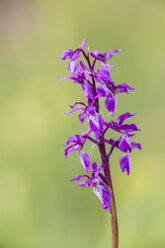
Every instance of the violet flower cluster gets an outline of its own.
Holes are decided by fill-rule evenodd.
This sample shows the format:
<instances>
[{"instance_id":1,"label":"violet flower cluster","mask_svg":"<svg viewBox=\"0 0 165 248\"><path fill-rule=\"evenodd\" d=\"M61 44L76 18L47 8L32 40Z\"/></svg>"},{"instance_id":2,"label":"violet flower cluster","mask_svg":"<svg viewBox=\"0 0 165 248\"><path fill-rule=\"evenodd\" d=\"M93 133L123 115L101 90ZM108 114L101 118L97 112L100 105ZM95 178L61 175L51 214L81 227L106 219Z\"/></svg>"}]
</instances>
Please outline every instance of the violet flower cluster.
<instances>
[{"instance_id":1,"label":"violet flower cluster","mask_svg":"<svg viewBox=\"0 0 165 248\"><path fill-rule=\"evenodd\" d=\"M99 199L103 209L109 211L110 209L111 194L108 187L111 182L109 182L109 178L106 177L105 168L106 166L103 161L99 166L96 162L91 162L89 155L83 149L85 143L88 140L94 143L100 148L101 141L110 145L110 151L105 154L108 161L115 147L123 153L119 160L120 169L128 175L130 174L130 154L134 148L141 149L141 144L129 141L136 131L140 131L134 123L130 124L125 123L127 119L133 117L136 113L132 114L127 112L119 116L116 121L112 120L117 104L117 97L119 93L127 93L135 89L125 83L117 84L111 79L110 69L114 67L108 64L108 61L112 58L114 54L122 52L118 50L113 49L107 52L102 53L98 50L85 52L84 47L86 43L86 39L84 39L80 47L75 50L68 49L63 52L60 59L65 60L69 58L68 71L70 71L70 75L63 78L59 78L59 80L70 79L76 84L80 85L85 97L85 102L75 102L70 108L71 110L66 114L72 114L73 112L80 111L78 116L81 123L82 123L86 120L89 124L89 128L85 133L83 130L81 134L69 137L66 143L66 148L64 152L66 157L72 152L77 151L81 162L85 170L85 175L79 175L69 180L70 182L79 181L76 185L84 187L92 187L94 192ZM104 121L103 117L100 112L99 100L104 97L104 103L105 107L109 113L109 121ZM114 130L119 134L119 138L104 138L108 130ZM82 54L87 64L84 64L82 60L79 59ZM101 63L100 67L96 70L95 67L97 62Z\"/></svg>"}]
</instances>

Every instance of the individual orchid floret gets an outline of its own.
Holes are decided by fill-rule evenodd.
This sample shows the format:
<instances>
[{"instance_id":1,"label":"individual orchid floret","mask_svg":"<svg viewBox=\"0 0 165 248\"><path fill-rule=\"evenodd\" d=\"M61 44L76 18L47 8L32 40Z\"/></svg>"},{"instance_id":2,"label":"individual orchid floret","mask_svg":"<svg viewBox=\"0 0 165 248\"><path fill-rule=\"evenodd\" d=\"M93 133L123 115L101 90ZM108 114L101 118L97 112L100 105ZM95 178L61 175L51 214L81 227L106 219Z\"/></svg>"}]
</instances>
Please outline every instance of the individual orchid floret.
<instances>
[{"instance_id":1,"label":"individual orchid floret","mask_svg":"<svg viewBox=\"0 0 165 248\"><path fill-rule=\"evenodd\" d=\"M109 51L101 54L99 50L97 50L93 53L94 52L90 52L90 55L97 60L102 61L100 62L106 63L107 61L111 59L114 53L119 53L121 52L121 48L120 50L113 49Z\"/></svg>"},{"instance_id":2,"label":"individual orchid floret","mask_svg":"<svg viewBox=\"0 0 165 248\"><path fill-rule=\"evenodd\" d=\"M141 130L134 124L123 124L123 123L125 120L126 119L136 114L136 113L132 115L130 113L126 112L126 113L118 117L117 122L112 122L108 123L104 122L104 125L114 130L123 134L129 134L130 132L139 131Z\"/></svg>"},{"instance_id":3,"label":"individual orchid floret","mask_svg":"<svg viewBox=\"0 0 165 248\"><path fill-rule=\"evenodd\" d=\"M98 72L94 74L88 74L93 76L97 83L96 90L97 94L96 97L98 98L102 97L106 97L105 104L106 109L107 109L113 117L113 113L114 114L117 102L117 94L120 93L128 93L128 90L133 90L135 89L126 84L119 84L115 86L115 82L113 82L110 76L109 68L113 68L115 66L111 66L103 63L98 70Z\"/></svg>"},{"instance_id":4,"label":"individual orchid floret","mask_svg":"<svg viewBox=\"0 0 165 248\"><path fill-rule=\"evenodd\" d=\"M132 151L132 149L137 148L140 150L141 150L141 146L140 143L130 142L129 136L131 135L128 134L124 134L119 138L118 142L119 141L118 147L120 150L121 151L126 153L122 156L121 155L119 162L120 160L120 165L122 172L127 171L127 175L131 174L130 173L130 157L129 153L133 152Z\"/></svg>"},{"instance_id":5,"label":"individual orchid floret","mask_svg":"<svg viewBox=\"0 0 165 248\"><path fill-rule=\"evenodd\" d=\"M75 75L70 76L66 76L62 78L59 78L58 76L58 80L62 80L69 79L73 80L73 81L75 84L80 83L78 84L83 84L84 80L85 80L85 76L83 70L79 69L80 70L76 71L77 72L73 74Z\"/></svg>"},{"instance_id":6,"label":"individual orchid floret","mask_svg":"<svg viewBox=\"0 0 165 248\"><path fill-rule=\"evenodd\" d=\"M87 76L86 76L84 72L81 68L77 71L74 72L72 76L66 76L62 78L58 78L58 80L62 80L69 79L74 80L72 81L76 84L80 84L84 93L85 96L87 100L89 99L93 99L94 97L93 91L92 87L93 87L91 82L89 81Z\"/></svg>"},{"instance_id":7,"label":"individual orchid floret","mask_svg":"<svg viewBox=\"0 0 165 248\"><path fill-rule=\"evenodd\" d=\"M136 148L140 150L141 150L141 146L140 143L130 142L130 138L129 140L130 135L128 134L124 134L119 138L118 142L119 140L119 144L118 146L121 151L126 152L132 152L132 149Z\"/></svg>"},{"instance_id":8,"label":"individual orchid floret","mask_svg":"<svg viewBox=\"0 0 165 248\"><path fill-rule=\"evenodd\" d=\"M94 74L90 74L95 78L96 82L100 83L104 82L105 83L110 83L114 84L114 83L111 78L110 73L110 68L114 68L114 65L112 66L108 64L102 63L100 67L99 67L97 72Z\"/></svg>"},{"instance_id":9,"label":"individual orchid floret","mask_svg":"<svg viewBox=\"0 0 165 248\"><path fill-rule=\"evenodd\" d=\"M66 142L65 146L67 146L71 143L74 143L68 147L64 150L65 157L67 158L68 154L74 151L81 150L82 145L83 146L85 139L82 135L73 135L75 136L70 136Z\"/></svg>"},{"instance_id":10,"label":"individual orchid floret","mask_svg":"<svg viewBox=\"0 0 165 248\"><path fill-rule=\"evenodd\" d=\"M73 145L71 145L65 149L64 153L66 157L67 159L67 157L70 152L79 151L79 157L81 162L83 166L87 172L88 173L89 173L90 167L90 160L89 156L86 152L82 151L82 148L86 140L86 138L84 138L84 136L86 133L85 133L82 135L78 135L70 136L67 141L65 145L66 146L70 144L71 143L73 143ZM87 133L88 134L88 131Z\"/></svg>"},{"instance_id":11,"label":"individual orchid floret","mask_svg":"<svg viewBox=\"0 0 165 248\"><path fill-rule=\"evenodd\" d=\"M64 60L69 59L70 59L70 61L68 65L68 69L71 73L73 76L74 74L78 69L79 68L79 64L76 60L80 57L80 53L83 49L85 45L86 41L86 38L85 38L82 43L80 47L80 49L77 49L74 51L70 49L65 50L61 56L60 59Z\"/></svg>"},{"instance_id":12,"label":"individual orchid floret","mask_svg":"<svg viewBox=\"0 0 165 248\"><path fill-rule=\"evenodd\" d=\"M74 61L80 57L80 53L81 51L84 47L86 43L86 39L85 37L80 47L80 49L77 49L74 51L70 49L64 50L64 51L61 56L60 59L64 60L69 59L71 59L71 61Z\"/></svg>"},{"instance_id":13,"label":"individual orchid floret","mask_svg":"<svg viewBox=\"0 0 165 248\"><path fill-rule=\"evenodd\" d=\"M99 139L103 132L103 120L102 115L96 112L96 108L92 105L88 105L88 107L85 103L81 102L76 102L72 107L70 104L70 106L72 110L66 113L66 114L70 114L78 110L83 110L83 112L79 114L79 120L83 123L86 118L88 118L89 124L91 131L93 131L96 137L96 139ZM80 107L76 107L77 105L81 105Z\"/></svg>"},{"instance_id":14,"label":"individual orchid floret","mask_svg":"<svg viewBox=\"0 0 165 248\"><path fill-rule=\"evenodd\" d=\"M107 187L106 183L107 183L105 178L103 174L103 169L106 167L102 164L98 170L97 168L97 164L98 163L94 162L92 164L92 176L90 177L87 175L81 175L77 176L72 179L68 180L71 182L74 181L78 181L82 179L83 178L87 178L87 181L78 183L77 185L83 187L88 187L92 186L93 190L93 191L97 196L99 199L103 209L109 211L109 210L111 195Z\"/></svg>"},{"instance_id":15,"label":"individual orchid floret","mask_svg":"<svg viewBox=\"0 0 165 248\"><path fill-rule=\"evenodd\" d=\"M135 89L130 86L126 84L120 84L116 86L112 83L110 82L106 84L106 95L107 97L105 101L105 106L108 111L109 111L112 116L114 115L112 114L114 114L117 102L117 94L120 93L128 93L128 90L133 90ZM105 85L104 88L105 90ZM109 93L108 91L109 89Z\"/></svg>"},{"instance_id":16,"label":"individual orchid floret","mask_svg":"<svg viewBox=\"0 0 165 248\"><path fill-rule=\"evenodd\" d=\"M83 112L79 114L79 119L81 122L82 123L83 123L85 119L89 117L91 115L93 115L94 117L95 113L95 107L92 105L87 105L83 102L76 102L72 107L70 104L70 108L73 109L65 114L70 114L78 110L83 110ZM77 105L80 105L78 108Z\"/></svg>"}]
</instances>

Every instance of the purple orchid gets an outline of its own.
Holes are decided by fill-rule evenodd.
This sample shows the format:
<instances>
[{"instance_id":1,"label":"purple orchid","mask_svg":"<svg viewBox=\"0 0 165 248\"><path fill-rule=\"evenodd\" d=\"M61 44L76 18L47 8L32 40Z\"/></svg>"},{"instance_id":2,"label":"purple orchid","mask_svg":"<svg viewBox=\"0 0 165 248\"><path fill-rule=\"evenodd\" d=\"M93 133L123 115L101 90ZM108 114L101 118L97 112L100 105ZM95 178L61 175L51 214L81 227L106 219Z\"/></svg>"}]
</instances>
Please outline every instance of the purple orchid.
<instances>
[{"instance_id":1,"label":"purple orchid","mask_svg":"<svg viewBox=\"0 0 165 248\"><path fill-rule=\"evenodd\" d=\"M128 90L134 90L134 88L124 83L122 84L115 85L115 82L113 82L110 76L110 68L114 68L115 67L104 63L102 63L97 72L98 73L91 73L91 71L85 68L85 65L81 66L84 71L84 72L88 72L89 76L93 77L97 83L96 90L97 93L96 98L105 97L106 97L105 104L106 109L109 111L112 116L113 116L117 102L117 94L120 93L128 93Z\"/></svg>"},{"instance_id":2,"label":"purple orchid","mask_svg":"<svg viewBox=\"0 0 165 248\"><path fill-rule=\"evenodd\" d=\"M61 56L60 59L64 60L69 59L70 59L69 65L68 66L68 70L71 71L72 75L73 74L77 71L79 67L79 63L76 61L81 55L80 56L81 49L82 51L86 43L86 38L85 38L82 43L80 47L80 49L77 49L74 51L70 49L64 50L64 51Z\"/></svg>"},{"instance_id":3,"label":"purple orchid","mask_svg":"<svg viewBox=\"0 0 165 248\"><path fill-rule=\"evenodd\" d=\"M87 139L83 137L91 132L89 128L89 131L88 131L82 135L78 135L70 136L67 141L65 145L66 146L68 146L65 150L64 152L65 154L66 159L68 155L68 154L74 151L79 151L79 157L81 162L83 166L87 172L88 173L89 173L90 167L90 160L89 156L86 152L82 151L82 148L86 140ZM68 145L71 143L73 143L73 144L69 146Z\"/></svg>"},{"instance_id":4,"label":"purple orchid","mask_svg":"<svg viewBox=\"0 0 165 248\"><path fill-rule=\"evenodd\" d=\"M125 120L126 119L130 117L135 115L136 113L132 115L130 113L126 112L126 113L118 117L117 122L112 121L109 123L104 122L104 124L108 127L109 127L114 130L123 134L129 134L130 132L139 131L141 130L139 129L138 128L135 124L123 124L123 123Z\"/></svg>"},{"instance_id":5,"label":"purple orchid","mask_svg":"<svg viewBox=\"0 0 165 248\"><path fill-rule=\"evenodd\" d=\"M80 135L74 135L69 137L65 145L67 147L64 152L66 157L72 152L77 151L79 155L80 161L86 171L86 175L79 175L69 180L71 182L86 179L85 181L77 182L78 186L85 187L92 187L94 192L99 199L103 209L104 209L110 212L112 223L112 248L118 248L117 214L116 212L114 192L112 184L110 166L109 161L114 150L115 149L120 150L122 154L118 161L122 172L126 172L128 176L130 173L130 153L136 148L141 149L140 143L133 142L130 140L135 134L135 132L140 130L134 123L128 124L124 122L129 118L133 117L136 113L133 114L126 112L118 117L116 121L112 120L112 117L115 111L118 98L118 93L127 93L130 91L134 90L134 88L125 83L121 83L117 84L112 80L110 71L114 66L109 65L108 61L112 59L113 55L122 51L120 50L113 49L102 54L99 50L85 52L84 48L86 43L86 39L84 39L80 47L75 50L68 49L64 51L60 58L61 60L69 59L68 71L72 74L58 80L71 79L76 84L81 86L86 102L83 101L75 102L74 106L70 105L71 110L65 114L69 114L80 111L78 116L81 123L83 124L86 119L89 125L88 130ZM96 162L91 163L92 159L83 149L87 140L93 143L97 146L101 159L101 165L98 170ZM104 121L102 114L100 112L100 99L105 97L104 102L105 108L110 114L108 122ZM112 130L121 135L119 138L107 138L107 130ZM101 63L96 72L95 68L97 62L101 62ZM81 55L84 57L85 62L79 59ZM109 152L107 149L106 143L110 145ZM91 172L91 176L87 175Z\"/></svg>"},{"instance_id":6,"label":"purple orchid","mask_svg":"<svg viewBox=\"0 0 165 248\"><path fill-rule=\"evenodd\" d=\"M98 163L94 162L92 164L92 176L90 177L87 175L81 175L77 176L72 179L68 180L71 182L74 181L78 181L82 179L83 178L87 178L87 181L85 182L81 182L76 185L84 187L88 187L92 186L94 192L97 196L99 199L103 209L109 211L109 210L111 195L107 187L106 188L107 183L105 177L104 179L103 170L106 167L102 164L98 170L97 168L97 164Z\"/></svg>"},{"instance_id":7,"label":"purple orchid","mask_svg":"<svg viewBox=\"0 0 165 248\"><path fill-rule=\"evenodd\" d=\"M96 139L99 139L103 132L103 120L102 115L96 112L96 108L92 105L88 105L88 107L85 103L81 102L76 102L72 107L70 104L70 106L72 110L66 113L66 114L70 114L78 110L83 110L83 112L79 114L79 119L82 124L86 118L87 119L88 117L89 125L91 129L95 135ZM76 107L77 105L81 105L81 107Z\"/></svg>"},{"instance_id":8,"label":"purple orchid","mask_svg":"<svg viewBox=\"0 0 165 248\"><path fill-rule=\"evenodd\" d=\"M95 52L90 52L90 55L97 60L101 61L101 62L105 63L112 58L113 54L115 53L119 53L121 52L121 48L120 50L113 49L109 51L101 54L99 50L95 50Z\"/></svg>"}]
</instances>

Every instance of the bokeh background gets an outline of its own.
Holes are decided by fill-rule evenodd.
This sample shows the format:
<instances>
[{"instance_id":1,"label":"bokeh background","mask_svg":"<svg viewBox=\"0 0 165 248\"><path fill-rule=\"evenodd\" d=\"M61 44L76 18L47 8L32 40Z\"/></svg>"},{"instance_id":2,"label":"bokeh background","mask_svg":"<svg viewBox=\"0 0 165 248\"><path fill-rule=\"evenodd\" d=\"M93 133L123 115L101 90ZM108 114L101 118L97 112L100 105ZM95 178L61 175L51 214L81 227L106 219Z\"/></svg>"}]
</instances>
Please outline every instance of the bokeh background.
<instances>
[{"instance_id":1,"label":"bokeh background","mask_svg":"<svg viewBox=\"0 0 165 248\"><path fill-rule=\"evenodd\" d=\"M119 153L114 153L112 157L112 173L117 205L121 248L165 248L165 242L165 135L164 129L165 117L165 71L164 67L165 59L165 0L101 0L80 1L72 0L39 1L31 0L0 0L0 7L0 248L35 248L78 247L103 248L110 247L110 222L108 213L102 210L98 200L90 189L79 188L73 183L68 183L68 178L84 172L76 154L70 154L69 159L65 160L63 153L63 145L69 136L80 133L80 128L87 128L80 125L76 113L69 117L63 114L70 109L68 105L78 100L83 100L83 95L79 87L68 80L59 82L56 78L67 75L67 63L59 61L59 57L64 49L70 48L75 49L80 45L84 37L87 37L87 46L92 50L99 49L104 52L113 48L123 49L121 53L114 56L111 63L116 65L111 74L114 81L128 83L136 89L128 95L123 94L118 97L117 115L126 111L139 113L132 119L141 128L141 132L136 135L134 141L142 143L143 150L132 152L131 176L121 173L118 162ZM99 160L97 149L89 144L85 147L93 159Z\"/></svg>"}]
</instances>

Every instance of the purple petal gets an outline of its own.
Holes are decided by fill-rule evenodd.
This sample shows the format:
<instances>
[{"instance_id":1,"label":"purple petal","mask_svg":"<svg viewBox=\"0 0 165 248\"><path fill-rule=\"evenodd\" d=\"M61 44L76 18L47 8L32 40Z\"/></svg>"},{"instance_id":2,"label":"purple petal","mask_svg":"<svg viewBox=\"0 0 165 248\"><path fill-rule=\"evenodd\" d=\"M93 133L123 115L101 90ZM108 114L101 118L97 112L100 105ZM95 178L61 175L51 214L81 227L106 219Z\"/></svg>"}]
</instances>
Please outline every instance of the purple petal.
<instances>
[{"instance_id":1,"label":"purple petal","mask_svg":"<svg viewBox=\"0 0 165 248\"><path fill-rule=\"evenodd\" d=\"M75 84L76 83L77 84L79 82L77 77L73 76L66 76L62 78L59 78L58 76L58 80L62 80L69 79L73 80Z\"/></svg>"},{"instance_id":2,"label":"purple petal","mask_svg":"<svg viewBox=\"0 0 165 248\"><path fill-rule=\"evenodd\" d=\"M101 136L103 132L103 119L101 115L102 114L100 114L96 112L94 116L92 115L89 116L89 124L91 129L94 133L96 137L97 140L100 134L100 136Z\"/></svg>"},{"instance_id":3,"label":"purple petal","mask_svg":"<svg viewBox=\"0 0 165 248\"><path fill-rule=\"evenodd\" d=\"M98 60L101 60L102 61L100 57L97 55L100 55L100 52L101 51L97 50L93 53L94 52L90 52L90 55L94 58ZM104 58L103 57L103 59L104 59Z\"/></svg>"},{"instance_id":4,"label":"purple petal","mask_svg":"<svg viewBox=\"0 0 165 248\"><path fill-rule=\"evenodd\" d=\"M70 111L65 113L66 114L68 115L78 110L84 110L84 108L82 107L79 107L75 108Z\"/></svg>"},{"instance_id":5,"label":"purple petal","mask_svg":"<svg viewBox=\"0 0 165 248\"><path fill-rule=\"evenodd\" d=\"M103 63L99 68L98 71L97 75L98 73L100 77L103 81L107 82L110 81L111 81L110 73L109 68L113 68L115 66L111 66L108 64Z\"/></svg>"},{"instance_id":6,"label":"purple petal","mask_svg":"<svg viewBox=\"0 0 165 248\"><path fill-rule=\"evenodd\" d=\"M131 152L132 151L132 147L129 139L127 135L122 135L120 139L119 145L119 149L124 152L128 152L127 151Z\"/></svg>"},{"instance_id":7,"label":"purple petal","mask_svg":"<svg viewBox=\"0 0 165 248\"><path fill-rule=\"evenodd\" d=\"M70 136L66 142L65 146L66 146L71 143L77 143L81 144L82 143L82 139L81 135L73 135L75 136Z\"/></svg>"},{"instance_id":8,"label":"purple petal","mask_svg":"<svg viewBox=\"0 0 165 248\"><path fill-rule=\"evenodd\" d=\"M92 184L97 183L97 179L93 178L91 178L85 182L83 182L77 183L78 186L85 187L90 187Z\"/></svg>"},{"instance_id":9,"label":"purple petal","mask_svg":"<svg viewBox=\"0 0 165 248\"><path fill-rule=\"evenodd\" d=\"M87 114L84 112L79 114L79 119L82 124L87 117Z\"/></svg>"},{"instance_id":10,"label":"purple petal","mask_svg":"<svg viewBox=\"0 0 165 248\"><path fill-rule=\"evenodd\" d=\"M118 93L128 93L128 90L134 90L134 88L126 84L120 84L116 86L115 87L115 91Z\"/></svg>"},{"instance_id":11,"label":"purple petal","mask_svg":"<svg viewBox=\"0 0 165 248\"><path fill-rule=\"evenodd\" d=\"M71 73L71 74L75 75L74 74L79 68L79 64L75 59L74 61L70 61L68 65L68 69Z\"/></svg>"},{"instance_id":12,"label":"purple petal","mask_svg":"<svg viewBox=\"0 0 165 248\"><path fill-rule=\"evenodd\" d=\"M89 184L89 181L85 181L87 182L83 182L77 183L78 186L83 187L90 187L91 184Z\"/></svg>"},{"instance_id":13,"label":"purple petal","mask_svg":"<svg viewBox=\"0 0 165 248\"><path fill-rule=\"evenodd\" d=\"M91 178L87 175L79 175L71 179L69 179L69 182L76 181L77 181L85 177L87 177L89 179Z\"/></svg>"},{"instance_id":14,"label":"purple petal","mask_svg":"<svg viewBox=\"0 0 165 248\"><path fill-rule=\"evenodd\" d=\"M81 55L80 56L80 51L78 50L79 51L75 51L71 59L73 61L74 61L80 57Z\"/></svg>"},{"instance_id":15,"label":"purple petal","mask_svg":"<svg viewBox=\"0 0 165 248\"><path fill-rule=\"evenodd\" d=\"M118 125L114 123L110 122L109 123L105 122L104 123L105 126L110 128L118 132L120 132Z\"/></svg>"},{"instance_id":16,"label":"purple petal","mask_svg":"<svg viewBox=\"0 0 165 248\"><path fill-rule=\"evenodd\" d=\"M125 153L124 155L120 157L120 167L123 173L124 172L126 171L128 176L130 173L130 157L128 153Z\"/></svg>"},{"instance_id":17,"label":"purple petal","mask_svg":"<svg viewBox=\"0 0 165 248\"><path fill-rule=\"evenodd\" d=\"M70 107L73 108L78 105L82 105L86 107L86 104L83 102L74 102L76 103L72 106L71 104Z\"/></svg>"},{"instance_id":18,"label":"purple petal","mask_svg":"<svg viewBox=\"0 0 165 248\"><path fill-rule=\"evenodd\" d=\"M80 160L82 164L87 172L88 174L90 170L90 160L89 155L85 152L80 150L79 153Z\"/></svg>"},{"instance_id":19,"label":"purple petal","mask_svg":"<svg viewBox=\"0 0 165 248\"><path fill-rule=\"evenodd\" d=\"M139 143L131 142L131 145L132 149L137 148L140 150L142 149L141 146L141 144Z\"/></svg>"},{"instance_id":20,"label":"purple petal","mask_svg":"<svg viewBox=\"0 0 165 248\"><path fill-rule=\"evenodd\" d=\"M108 111L109 111L112 116L113 116L115 109L117 101L117 99L116 95L111 94L111 95L108 96L105 101L105 106Z\"/></svg>"},{"instance_id":21,"label":"purple petal","mask_svg":"<svg viewBox=\"0 0 165 248\"><path fill-rule=\"evenodd\" d=\"M139 130L135 124L125 124L121 126L123 127L120 128L121 133L125 134L126 133L136 131L140 131L140 128Z\"/></svg>"},{"instance_id":22,"label":"purple petal","mask_svg":"<svg viewBox=\"0 0 165 248\"><path fill-rule=\"evenodd\" d=\"M105 56L106 61L111 59L114 53L120 53L121 52L121 48L120 50L113 49L108 52L103 53L103 56Z\"/></svg>"},{"instance_id":23,"label":"purple petal","mask_svg":"<svg viewBox=\"0 0 165 248\"><path fill-rule=\"evenodd\" d=\"M93 96L93 91L92 84L89 82L84 81L82 85L82 87L84 94L87 99L93 99L94 95Z\"/></svg>"},{"instance_id":24,"label":"purple petal","mask_svg":"<svg viewBox=\"0 0 165 248\"><path fill-rule=\"evenodd\" d=\"M118 117L117 122L119 125L122 125L125 120L126 119L131 117L135 115L137 113L131 114L128 112L127 112L123 114Z\"/></svg>"},{"instance_id":25,"label":"purple petal","mask_svg":"<svg viewBox=\"0 0 165 248\"><path fill-rule=\"evenodd\" d=\"M99 199L103 209L105 209L107 211L111 210L110 209L110 205L111 195L107 187L100 185L96 185L98 186L94 186L93 189L94 193L96 194Z\"/></svg>"},{"instance_id":26,"label":"purple petal","mask_svg":"<svg viewBox=\"0 0 165 248\"><path fill-rule=\"evenodd\" d=\"M96 90L98 98L103 97L107 96L106 95L106 91L103 86L104 85L98 84L96 88Z\"/></svg>"},{"instance_id":27,"label":"purple petal","mask_svg":"<svg viewBox=\"0 0 165 248\"><path fill-rule=\"evenodd\" d=\"M78 145L74 145L70 146L64 150L65 157L67 158L68 154L72 152L80 149L80 146Z\"/></svg>"},{"instance_id":28,"label":"purple petal","mask_svg":"<svg viewBox=\"0 0 165 248\"><path fill-rule=\"evenodd\" d=\"M89 73L91 72L80 59L80 65L84 72Z\"/></svg>"},{"instance_id":29,"label":"purple petal","mask_svg":"<svg viewBox=\"0 0 165 248\"><path fill-rule=\"evenodd\" d=\"M67 59L71 59L74 54L74 51L70 50L72 49L67 49L66 51L65 49L60 58L60 59L64 60Z\"/></svg>"},{"instance_id":30,"label":"purple petal","mask_svg":"<svg viewBox=\"0 0 165 248\"><path fill-rule=\"evenodd\" d=\"M84 38L82 43L80 47L82 49L84 49L84 47L86 43L87 39L85 38Z\"/></svg>"},{"instance_id":31,"label":"purple petal","mask_svg":"<svg viewBox=\"0 0 165 248\"><path fill-rule=\"evenodd\" d=\"M66 114L70 114L78 110L83 110L85 109L83 108L87 106L82 102L77 102L72 106L73 105L69 105L72 110L68 112L64 113ZM84 107L80 107L74 108L78 105L83 105Z\"/></svg>"}]
</instances>

